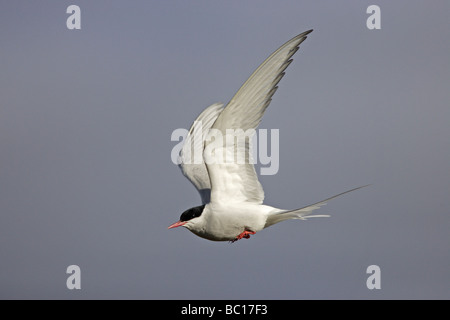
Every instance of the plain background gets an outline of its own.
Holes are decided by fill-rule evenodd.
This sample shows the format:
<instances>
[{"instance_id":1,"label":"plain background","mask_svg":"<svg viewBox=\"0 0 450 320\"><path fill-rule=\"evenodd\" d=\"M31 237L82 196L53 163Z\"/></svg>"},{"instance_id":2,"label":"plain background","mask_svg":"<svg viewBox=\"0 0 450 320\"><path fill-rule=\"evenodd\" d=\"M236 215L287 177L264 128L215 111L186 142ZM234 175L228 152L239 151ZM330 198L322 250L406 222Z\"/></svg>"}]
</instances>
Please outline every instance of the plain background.
<instances>
[{"instance_id":1,"label":"plain background","mask_svg":"<svg viewBox=\"0 0 450 320\"><path fill-rule=\"evenodd\" d=\"M0 299L445 299L450 299L450 203L450 5L448 1L51 1L0 1ZM283 222L235 244L211 242L197 237L184 228L166 230L188 208L201 204L198 194L169 158L175 143L169 139L173 130L187 127L205 107L215 102L227 102L252 72L273 51L296 34L314 28L295 56L259 128L280 130L280 171L275 175L261 177L267 204L288 209L301 207L365 183L373 185L332 201L317 214L331 214L331 218ZM66 289L66 267L75 264L81 267L81 290ZM73 3L81 7L81 30L66 29L67 7ZM366 8L374 3L381 7L381 30L368 30ZM366 268L375 264L381 268L381 290L368 290Z\"/></svg>"}]
</instances>

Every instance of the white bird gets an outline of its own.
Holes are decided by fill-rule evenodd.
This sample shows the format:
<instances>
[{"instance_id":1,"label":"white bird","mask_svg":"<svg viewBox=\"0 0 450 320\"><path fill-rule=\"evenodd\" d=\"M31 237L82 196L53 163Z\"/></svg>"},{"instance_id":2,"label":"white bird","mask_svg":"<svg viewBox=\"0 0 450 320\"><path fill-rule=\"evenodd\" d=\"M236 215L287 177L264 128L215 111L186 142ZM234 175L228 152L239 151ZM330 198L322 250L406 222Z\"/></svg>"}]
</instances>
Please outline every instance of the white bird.
<instances>
[{"instance_id":1,"label":"white bird","mask_svg":"<svg viewBox=\"0 0 450 320\"><path fill-rule=\"evenodd\" d=\"M224 143L228 130L233 129L233 133L256 129L277 88L278 83L284 75L284 71L292 61L292 57L312 30L308 30L291 39L274 52L263 62L243 85L225 107L219 103L207 107L196 119L190 129L180 153L180 167L183 173L199 191L203 204L187 210L181 214L180 220L170 225L168 229L183 226L198 236L209 240L234 242L243 238L248 238L255 233L276 223L290 219L302 219L317 217L328 217L328 215L311 215L312 211L319 208L328 201L341 195L363 187L358 187L305 207L293 210L283 210L263 204L264 192L251 161L247 161L252 157L249 151L251 140L246 139L244 144L237 143L233 137L232 143ZM220 132L224 140L214 142L211 136L214 131L216 140ZM235 160L235 155L248 160L243 163ZM223 161L229 154L234 161ZM191 153L200 150L200 156Z\"/></svg>"}]
</instances>

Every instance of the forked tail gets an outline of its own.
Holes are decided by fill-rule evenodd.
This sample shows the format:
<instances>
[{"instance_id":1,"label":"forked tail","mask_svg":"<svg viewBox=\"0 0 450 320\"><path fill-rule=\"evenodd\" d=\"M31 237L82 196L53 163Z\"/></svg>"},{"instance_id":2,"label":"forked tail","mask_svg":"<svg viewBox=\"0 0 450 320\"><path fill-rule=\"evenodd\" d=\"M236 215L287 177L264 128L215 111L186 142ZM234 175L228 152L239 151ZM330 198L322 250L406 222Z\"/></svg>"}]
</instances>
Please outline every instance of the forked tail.
<instances>
[{"instance_id":1,"label":"forked tail","mask_svg":"<svg viewBox=\"0 0 450 320\"><path fill-rule=\"evenodd\" d=\"M277 212L276 212L268 217L265 226L265 228L282 221L290 219L297 219L306 220L307 218L324 217L329 217L329 215L311 215L312 211L318 209L322 206L326 204L328 201L345 194L362 188L369 185L364 185L338 194L326 199L308 206L299 209Z\"/></svg>"}]
</instances>

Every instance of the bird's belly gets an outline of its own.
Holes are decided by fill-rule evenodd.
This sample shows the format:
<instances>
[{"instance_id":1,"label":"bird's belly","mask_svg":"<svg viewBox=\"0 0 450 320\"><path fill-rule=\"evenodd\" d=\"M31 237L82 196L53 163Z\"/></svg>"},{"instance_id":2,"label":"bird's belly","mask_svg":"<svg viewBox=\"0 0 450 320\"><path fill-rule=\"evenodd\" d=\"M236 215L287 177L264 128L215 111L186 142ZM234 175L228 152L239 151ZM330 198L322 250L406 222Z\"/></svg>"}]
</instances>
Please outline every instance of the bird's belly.
<instances>
[{"instance_id":1,"label":"bird's belly","mask_svg":"<svg viewBox=\"0 0 450 320\"><path fill-rule=\"evenodd\" d=\"M195 231L191 230L192 232L198 236L208 240L215 241L231 241L237 238L237 236L242 232L225 233L220 230L213 230L209 230Z\"/></svg>"},{"instance_id":2,"label":"bird's belly","mask_svg":"<svg viewBox=\"0 0 450 320\"><path fill-rule=\"evenodd\" d=\"M244 209L240 208L226 207L228 208L215 208L214 212L207 218L207 222L202 230L199 231L197 235L212 241L228 241L235 240L239 235L245 231L249 231L258 232L264 228L266 217L256 210L252 210L252 208L248 208Z\"/></svg>"}]
</instances>

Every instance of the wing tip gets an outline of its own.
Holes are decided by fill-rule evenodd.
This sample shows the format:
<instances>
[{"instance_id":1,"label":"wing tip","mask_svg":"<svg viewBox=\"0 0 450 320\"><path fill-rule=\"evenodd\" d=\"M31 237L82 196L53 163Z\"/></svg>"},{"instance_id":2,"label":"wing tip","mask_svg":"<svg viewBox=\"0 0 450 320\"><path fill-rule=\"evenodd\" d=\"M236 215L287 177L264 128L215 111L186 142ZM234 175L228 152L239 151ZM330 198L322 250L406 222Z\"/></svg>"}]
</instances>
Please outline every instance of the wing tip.
<instances>
[{"instance_id":1,"label":"wing tip","mask_svg":"<svg viewBox=\"0 0 450 320\"><path fill-rule=\"evenodd\" d=\"M310 29L294 37L286 43L291 43L294 41L298 41L295 46L291 51L293 51L292 56L298 49L298 48L303 41L307 39L307 35L311 33L313 30L314 29Z\"/></svg>"},{"instance_id":2,"label":"wing tip","mask_svg":"<svg viewBox=\"0 0 450 320\"><path fill-rule=\"evenodd\" d=\"M307 35L311 33L312 31L313 33L313 29L309 29L311 30L308 30L300 34L299 34L292 39L300 39L302 38L303 40L307 38Z\"/></svg>"}]
</instances>

